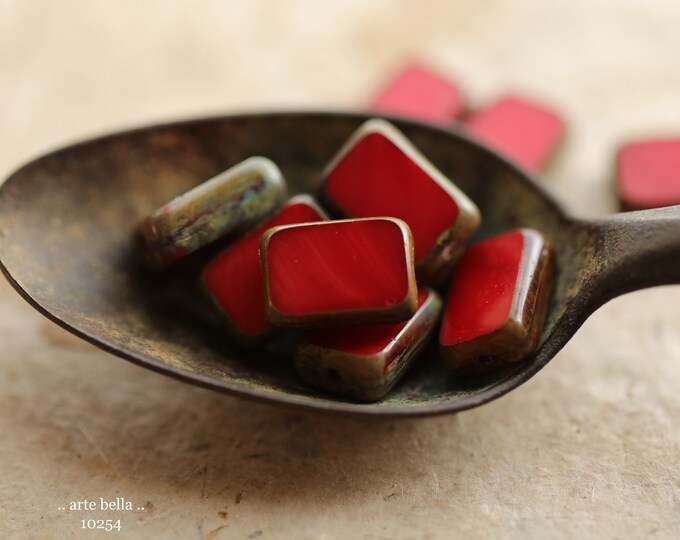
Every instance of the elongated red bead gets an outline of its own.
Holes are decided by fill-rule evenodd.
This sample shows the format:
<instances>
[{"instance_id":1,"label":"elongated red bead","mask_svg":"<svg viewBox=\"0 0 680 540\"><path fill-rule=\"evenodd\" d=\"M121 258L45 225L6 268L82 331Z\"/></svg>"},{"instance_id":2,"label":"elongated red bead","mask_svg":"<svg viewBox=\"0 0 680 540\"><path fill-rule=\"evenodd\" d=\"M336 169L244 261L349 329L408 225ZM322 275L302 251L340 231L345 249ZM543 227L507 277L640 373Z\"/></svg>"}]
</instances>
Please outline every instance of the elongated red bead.
<instances>
[{"instance_id":1,"label":"elongated red bead","mask_svg":"<svg viewBox=\"0 0 680 540\"><path fill-rule=\"evenodd\" d=\"M550 159L555 153L563 139L565 128L563 120L554 112L543 106L519 97L505 96L491 105L476 112L467 120L466 126L469 133L482 142L499 151L530 171L538 172L544 170Z\"/></svg>"},{"instance_id":2,"label":"elongated red bead","mask_svg":"<svg viewBox=\"0 0 680 540\"><path fill-rule=\"evenodd\" d=\"M464 99L461 91L455 83L429 69L422 66L414 65L400 71L376 97L370 107L371 111L408 117L436 123L450 123L463 112L464 104Z\"/></svg>"},{"instance_id":3,"label":"elongated red bead","mask_svg":"<svg viewBox=\"0 0 680 540\"><path fill-rule=\"evenodd\" d=\"M414 239L416 268L420 283L433 283L439 280L459 254L465 241L480 224L479 211L472 201L426 159L399 130L385 120L373 119L362 125L351 137L329 164L323 175L322 198L328 206L345 217L360 218L375 216L389 216L401 219L409 225Z\"/></svg>"},{"instance_id":4,"label":"elongated red bead","mask_svg":"<svg viewBox=\"0 0 680 540\"><path fill-rule=\"evenodd\" d=\"M399 323L353 327L320 329L306 332L295 354L295 367L299 375L311 385L344 397L361 401L374 401L382 398L398 381L415 361L420 351L435 327L441 310L441 301L435 291L421 287L418 292L418 307L416 313L407 321Z\"/></svg>"},{"instance_id":5,"label":"elongated red bead","mask_svg":"<svg viewBox=\"0 0 680 540\"><path fill-rule=\"evenodd\" d=\"M264 277L265 299L269 321L276 326L308 328L312 327L354 325L365 323L379 323L405 320L413 314L416 308L416 290L413 263L413 245L408 227L400 220L388 218L333 221L276 228L269 231L262 237L260 253Z\"/></svg>"},{"instance_id":6,"label":"elongated red bead","mask_svg":"<svg viewBox=\"0 0 680 540\"><path fill-rule=\"evenodd\" d=\"M262 287L262 274L260 266L259 248L262 235L273 227L298 223L322 221L327 218L310 196L297 196L290 200L277 215L231 245L208 264L202 278L205 289L224 315L233 336L245 344L256 344L272 328L266 317Z\"/></svg>"},{"instance_id":7,"label":"elongated red bead","mask_svg":"<svg viewBox=\"0 0 680 540\"><path fill-rule=\"evenodd\" d=\"M616 172L615 177L620 205L622 210L633 210L654 208L680 204L680 138L662 138L632 142L619 148L616 158Z\"/></svg>"},{"instance_id":8,"label":"elongated red bead","mask_svg":"<svg viewBox=\"0 0 680 540\"><path fill-rule=\"evenodd\" d=\"M483 241L469 248L458 263L451 282L439 338L442 357L448 367L461 372L482 373L526 358L537 345L545 315L552 272L552 261L549 243L541 233L528 229L518 229Z\"/></svg>"}]
</instances>

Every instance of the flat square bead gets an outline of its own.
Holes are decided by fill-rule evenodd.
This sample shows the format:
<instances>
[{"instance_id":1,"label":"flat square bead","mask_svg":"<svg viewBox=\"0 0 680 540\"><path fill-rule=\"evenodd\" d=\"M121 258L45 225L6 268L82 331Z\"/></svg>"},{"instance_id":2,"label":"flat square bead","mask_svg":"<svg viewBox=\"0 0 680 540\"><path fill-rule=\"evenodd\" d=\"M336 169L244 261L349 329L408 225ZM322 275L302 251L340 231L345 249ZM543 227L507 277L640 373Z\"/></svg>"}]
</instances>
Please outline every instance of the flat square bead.
<instances>
[{"instance_id":1,"label":"flat square bead","mask_svg":"<svg viewBox=\"0 0 680 540\"><path fill-rule=\"evenodd\" d=\"M388 218L333 221L273 228L262 237L260 252L268 320L276 326L307 328L404 321L416 311L417 299L413 261L413 245L408 227L400 220Z\"/></svg>"},{"instance_id":2,"label":"flat square bead","mask_svg":"<svg viewBox=\"0 0 680 540\"><path fill-rule=\"evenodd\" d=\"M420 283L436 283L452 265L467 239L478 227L480 220L479 211L473 202L423 156L401 132L388 122L378 119L372 119L362 125L343 146L323 173L321 196L327 206L345 217L360 218L376 216L392 216L403 220L409 225L414 239L416 269Z\"/></svg>"},{"instance_id":3,"label":"flat square bead","mask_svg":"<svg viewBox=\"0 0 680 540\"><path fill-rule=\"evenodd\" d=\"M300 377L310 385L347 398L365 402L375 401L383 398L413 364L436 325L441 309L441 301L435 292L425 287L418 290L418 307L416 312L408 321L383 325L375 325L347 328L332 328L309 331L305 333L295 355L295 367Z\"/></svg>"},{"instance_id":4,"label":"flat square bead","mask_svg":"<svg viewBox=\"0 0 680 540\"><path fill-rule=\"evenodd\" d=\"M555 153L563 139L565 128L563 120L554 112L543 106L515 96L505 96L488 107L477 111L466 120L467 131L477 139L504 154L517 163L530 171L537 172L544 170L550 159Z\"/></svg>"},{"instance_id":5,"label":"flat square bead","mask_svg":"<svg viewBox=\"0 0 680 540\"><path fill-rule=\"evenodd\" d=\"M244 161L172 200L141 221L136 230L147 260L152 266L162 267L172 263L235 230L246 230L273 212L284 203L286 195L286 186L279 168L269 159L262 157L253 157Z\"/></svg>"},{"instance_id":6,"label":"flat square bead","mask_svg":"<svg viewBox=\"0 0 680 540\"><path fill-rule=\"evenodd\" d=\"M549 243L541 233L528 229L518 229L483 241L469 248L458 263L451 282L439 338L443 361L450 369L471 374L480 374L523 360L535 349L543 326L552 274L552 258Z\"/></svg>"},{"instance_id":7,"label":"flat square bead","mask_svg":"<svg viewBox=\"0 0 680 540\"><path fill-rule=\"evenodd\" d=\"M616 155L616 169L615 178L621 210L639 210L680 204L680 138L670 139L656 139L632 142L621 147Z\"/></svg>"},{"instance_id":8,"label":"flat square bead","mask_svg":"<svg viewBox=\"0 0 680 540\"><path fill-rule=\"evenodd\" d=\"M449 124L462 113L464 105L463 95L457 85L430 69L418 65L408 67L398 73L376 97L370 107L373 112L403 116L431 122Z\"/></svg>"},{"instance_id":9,"label":"flat square bead","mask_svg":"<svg viewBox=\"0 0 680 540\"><path fill-rule=\"evenodd\" d=\"M205 269L202 278L203 285L209 296L224 315L230 334L244 345L258 345L263 343L272 329L266 318L259 253L261 237L265 232L274 227L293 224L326 220L327 217L310 196L302 195L293 198L282 208L278 214L232 244L209 263Z\"/></svg>"}]
</instances>

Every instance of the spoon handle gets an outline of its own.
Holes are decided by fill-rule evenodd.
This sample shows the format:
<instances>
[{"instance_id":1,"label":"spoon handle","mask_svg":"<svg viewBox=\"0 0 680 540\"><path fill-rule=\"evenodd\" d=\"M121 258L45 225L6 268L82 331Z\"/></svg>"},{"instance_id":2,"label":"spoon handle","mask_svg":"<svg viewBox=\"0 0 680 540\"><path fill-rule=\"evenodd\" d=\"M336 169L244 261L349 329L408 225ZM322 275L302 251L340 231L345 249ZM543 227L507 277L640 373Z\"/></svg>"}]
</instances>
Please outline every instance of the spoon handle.
<instances>
[{"instance_id":1,"label":"spoon handle","mask_svg":"<svg viewBox=\"0 0 680 540\"><path fill-rule=\"evenodd\" d=\"M659 285L680 283L680 205L657 209L615 214L593 223L596 229L598 244L596 251L594 269L594 285L601 302L632 291Z\"/></svg>"}]
</instances>

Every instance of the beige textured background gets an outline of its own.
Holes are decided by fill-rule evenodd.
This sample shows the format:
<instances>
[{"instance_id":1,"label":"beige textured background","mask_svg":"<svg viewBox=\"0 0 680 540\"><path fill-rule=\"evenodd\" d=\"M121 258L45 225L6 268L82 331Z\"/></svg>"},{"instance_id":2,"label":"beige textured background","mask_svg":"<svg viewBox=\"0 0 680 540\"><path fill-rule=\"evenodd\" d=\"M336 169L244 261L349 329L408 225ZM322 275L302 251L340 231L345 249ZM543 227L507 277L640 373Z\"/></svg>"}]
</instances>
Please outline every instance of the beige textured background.
<instances>
[{"instance_id":1,"label":"beige textured background","mask_svg":"<svg viewBox=\"0 0 680 540\"><path fill-rule=\"evenodd\" d=\"M591 319L557 359L529 383L497 402L457 416L408 421L347 420L280 410L194 388L135 367L80 342L34 313L5 283L0 284L0 538L107 538L106 533L80 530L81 518L120 518L123 538L225 539L230 538L680 538L680 289L673 287L636 293L608 304ZM680 132L680 4L675 0L589 0L365 1L277 0L217 2L0 0L0 175L4 177L23 161L75 139L148 122L245 109L292 107L360 107L384 79L407 58L419 58L460 79L475 103L508 88L531 94L559 106L571 123L570 141L545 184L586 216L613 211L609 174L612 152L619 141L636 135ZM73 512L57 510L72 500L124 497L145 511Z\"/></svg>"}]
</instances>

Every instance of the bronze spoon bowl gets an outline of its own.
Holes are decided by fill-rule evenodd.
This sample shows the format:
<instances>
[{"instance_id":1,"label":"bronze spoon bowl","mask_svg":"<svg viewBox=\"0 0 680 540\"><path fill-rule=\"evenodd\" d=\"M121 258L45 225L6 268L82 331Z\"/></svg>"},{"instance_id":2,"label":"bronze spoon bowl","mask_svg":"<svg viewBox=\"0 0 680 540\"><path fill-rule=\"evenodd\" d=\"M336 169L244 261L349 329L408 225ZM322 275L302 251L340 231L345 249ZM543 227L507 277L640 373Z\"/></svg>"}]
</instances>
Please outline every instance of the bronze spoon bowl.
<instances>
[{"instance_id":1,"label":"bronze spoon bowl","mask_svg":"<svg viewBox=\"0 0 680 540\"><path fill-rule=\"evenodd\" d=\"M183 122L124 132L71 146L37 159L14 173L0 189L0 254L3 271L16 290L36 309L67 330L107 351L145 367L216 390L282 404L328 411L377 415L430 415L464 410L493 400L524 383L552 359L594 310L613 297L639 288L680 282L680 207L610 216L602 221L585 221L570 216L524 172L490 150L455 131L405 120L392 119L416 146L479 205L484 220L478 238L519 226L541 229L554 242L557 268L546 322L536 353L523 364L481 380L464 380L448 374L441 367L434 347L385 399L375 404L359 404L336 399L308 388L295 377L286 356L275 350L256 353L243 351L230 342L212 308L197 294L196 283L201 266L220 246L207 249L164 273L153 273L137 266L130 235L135 222L169 199L251 155L265 155L280 165L292 192L312 192L321 169L343 142L369 116L362 114L314 113L280 113L230 116Z\"/></svg>"}]
</instances>

